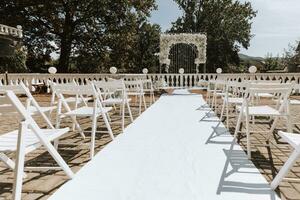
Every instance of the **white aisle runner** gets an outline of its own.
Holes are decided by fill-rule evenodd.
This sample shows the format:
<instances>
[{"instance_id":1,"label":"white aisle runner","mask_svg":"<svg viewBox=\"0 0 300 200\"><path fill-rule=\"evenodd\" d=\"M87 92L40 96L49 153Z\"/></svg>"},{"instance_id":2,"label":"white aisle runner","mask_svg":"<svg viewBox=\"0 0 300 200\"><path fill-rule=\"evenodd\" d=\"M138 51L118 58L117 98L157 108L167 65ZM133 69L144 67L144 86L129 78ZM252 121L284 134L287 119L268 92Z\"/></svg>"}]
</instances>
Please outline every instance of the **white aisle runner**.
<instances>
[{"instance_id":1,"label":"white aisle runner","mask_svg":"<svg viewBox=\"0 0 300 200\"><path fill-rule=\"evenodd\" d=\"M251 162L248 161L245 154L238 145L234 145L234 150L230 150L232 146L232 137L216 119L203 118L207 111L199 109L205 102L200 95L174 95L172 96L163 96L145 112L119 136L96 155L94 159L85 166L76 174L75 178L62 186L50 199L55 200L92 200L96 199L111 200L237 200L267 200L279 199L270 189L268 183Z\"/></svg>"}]
</instances>

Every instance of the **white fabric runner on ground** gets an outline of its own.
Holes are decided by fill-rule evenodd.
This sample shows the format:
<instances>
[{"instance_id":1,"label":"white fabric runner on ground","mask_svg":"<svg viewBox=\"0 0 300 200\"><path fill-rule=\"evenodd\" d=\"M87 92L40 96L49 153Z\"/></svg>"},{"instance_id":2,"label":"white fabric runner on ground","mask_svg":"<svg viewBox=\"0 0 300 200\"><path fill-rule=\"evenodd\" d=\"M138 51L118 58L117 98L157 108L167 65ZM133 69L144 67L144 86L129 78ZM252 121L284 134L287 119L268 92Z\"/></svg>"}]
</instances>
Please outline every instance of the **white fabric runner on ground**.
<instances>
[{"instance_id":1,"label":"white fabric runner on ground","mask_svg":"<svg viewBox=\"0 0 300 200\"><path fill-rule=\"evenodd\" d=\"M164 95L137 119L125 129L124 133L120 135L97 154L93 160L88 163L76 174L75 178L62 186L50 199L55 200L92 200L96 199L111 200L232 200L272 200L279 199L275 193L271 190L268 183L255 166L247 158L240 146L232 144L232 137L217 118L205 118L207 111L200 108L205 102L200 95Z\"/></svg>"}]
</instances>

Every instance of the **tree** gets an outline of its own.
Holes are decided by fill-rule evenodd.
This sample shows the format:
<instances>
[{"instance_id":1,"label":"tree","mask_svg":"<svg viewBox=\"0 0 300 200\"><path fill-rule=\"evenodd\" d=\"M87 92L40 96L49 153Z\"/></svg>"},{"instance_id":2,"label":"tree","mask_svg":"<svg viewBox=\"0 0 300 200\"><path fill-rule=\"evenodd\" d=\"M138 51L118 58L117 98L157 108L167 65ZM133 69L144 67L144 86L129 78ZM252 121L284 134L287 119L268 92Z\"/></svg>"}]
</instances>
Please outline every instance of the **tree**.
<instances>
[{"instance_id":1,"label":"tree","mask_svg":"<svg viewBox=\"0 0 300 200\"><path fill-rule=\"evenodd\" d=\"M11 56L7 57L0 57L0 73L3 73L7 71L11 73L20 73L25 72L28 70L25 64L26 60L26 54L24 50L20 48L17 48Z\"/></svg>"},{"instance_id":2,"label":"tree","mask_svg":"<svg viewBox=\"0 0 300 200\"><path fill-rule=\"evenodd\" d=\"M289 44L288 48L284 50L284 52L282 60L282 65L286 68L287 68L289 72L299 72L300 60L300 42L298 41L296 41L296 44Z\"/></svg>"},{"instance_id":3,"label":"tree","mask_svg":"<svg viewBox=\"0 0 300 200\"><path fill-rule=\"evenodd\" d=\"M24 32L24 43L27 47L30 55L37 58L44 57L49 57L49 55L55 53L59 55L59 59L58 68L59 72L77 71L72 66L73 62L78 63L83 63L83 61L77 61L86 56L93 55L98 55L100 59L94 58L95 61L113 62L121 68L127 67L125 65L129 58L129 52L135 41L135 26L139 19L146 21L150 14L151 10L155 9L155 0L139 1L117 0L53 0L49 1L27 0L2 0L0 3L0 23L4 23L10 25L22 25ZM100 69L105 65L113 63L102 63ZM89 61L85 61L88 66Z\"/></svg>"},{"instance_id":4,"label":"tree","mask_svg":"<svg viewBox=\"0 0 300 200\"><path fill-rule=\"evenodd\" d=\"M282 64L283 59L278 56L276 57L272 56L272 54L270 53L268 53L265 58L264 61L264 65L262 69L261 68L261 72L265 72L275 70L283 70L284 68L283 62Z\"/></svg>"},{"instance_id":5,"label":"tree","mask_svg":"<svg viewBox=\"0 0 300 200\"><path fill-rule=\"evenodd\" d=\"M179 33L183 32L188 33L207 33L207 68L209 72L215 72L216 68L221 67L226 71L229 64L239 65L239 58L238 53L241 47L248 48L250 44L251 34L250 32L251 28L251 20L256 16L256 12L252 8L251 3L247 2L243 3L233 0L174 0L179 6L179 8L184 12L183 16L178 18L173 24L169 32L175 33Z\"/></svg>"},{"instance_id":6,"label":"tree","mask_svg":"<svg viewBox=\"0 0 300 200\"><path fill-rule=\"evenodd\" d=\"M154 73L158 71L158 58L159 57L155 56L155 53L159 52L160 36L160 34L161 30L159 25L155 24L153 25L146 22L145 22L140 26L138 28L137 33L138 37L136 45L136 47L134 50L135 54L135 60L134 58L135 63L134 65L135 67L132 72L139 73L141 73L143 68L147 68L150 72Z\"/></svg>"}]
</instances>

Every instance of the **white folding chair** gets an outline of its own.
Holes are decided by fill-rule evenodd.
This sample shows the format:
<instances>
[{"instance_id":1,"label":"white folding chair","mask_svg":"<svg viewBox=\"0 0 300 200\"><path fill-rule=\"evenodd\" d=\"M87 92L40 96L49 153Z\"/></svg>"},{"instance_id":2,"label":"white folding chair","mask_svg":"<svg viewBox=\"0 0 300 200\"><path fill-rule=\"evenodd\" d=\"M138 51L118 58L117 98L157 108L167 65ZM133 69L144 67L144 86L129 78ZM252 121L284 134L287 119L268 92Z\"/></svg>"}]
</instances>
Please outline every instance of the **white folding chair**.
<instances>
[{"instance_id":1,"label":"white folding chair","mask_svg":"<svg viewBox=\"0 0 300 200\"><path fill-rule=\"evenodd\" d=\"M83 104L86 106L88 101L92 99L91 98L76 94L77 95L69 95L69 97L66 97L65 100L69 105L72 104L73 104L74 109L77 109L78 107L78 105ZM50 85L49 83L52 92L50 104L50 106L57 105L58 101L56 101L56 96L57 98L56 91L54 85L61 85L70 86L79 85L74 81L70 83L60 83L58 84L54 82L50 82ZM73 122L72 129L74 132L75 130L75 125ZM83 134L82 133L83 138L85 138Z\"/></svg>"},{"instance_id":2,"label":"white folding chair","mask_svg":"<svg viewBox=\"0 0 300 200\"><path fill-rule=\"evenodd\" d=\"M233 106L236 111L236 106L241 106L243 102L244 95L246 86L246 84L242 82L233 81L229 81L226 83L226 87L225 96L222 96L223 102L223 104L220 119L222 120L224 115L225 109L226 111L226 120L227 128L229 128L229 114L230 106Z\"/></svg>"},{"instance_id":3,"label":"white folding chair","mask_svg":"<svg viewBox=\"0 0 300 200\"><path fill-rule=\"evenodd\" d=\"M137 101L137 98L139 98L139 114L141 114L142 110L142 104L144 104L144 109L148 108L147 107L146 103L145 96L144 88L142 80L132 80L130 81L126 80L125 82L124 80L125 86L127 91L126 91L128 96L135 96Z\"/></svg>"},{"instance_id":4,"label":"white folding chair","mask_svg":"<svg viewBox=\"0 0 300 200\"><path fill-rule=\"evenodd\" d=\"M283 179L287 179L285 177L293 166L297 160L300 156L300 135L298 134L288 133L280 131L279 134L284 141L290 144L293 148L294 149L290 156L278 173L274 179L271 183L271 188L275 190Z\"/></svg>"},{"instance_id":5,"label":"white folding chair","mask_svg":"<svg viewBox=\"0 0 300 200\"><path fill-rule=\"evenodd\" d=\"M122 117L122 131L124 131L125 127L125 107L127 107L128 112L131 122L133 122L133 118L130 106L131 99L129 98L127 93L125 84L123 80L109 80L107 81L94 81L94 84L97 89L99 93L103 92L105 97L102 102L104 106L115 106L119 104Z\"/></svg>"},{"instance_id":6,"label":"white folding chair","mask_svg":"<svg viewBox=\"0 0 300 200\"><path fill-rule=\"evenodd\" d=\"M143 89L143 90L145 93L146 95L148 92L149 96L149 101L150 105L155 102L155 92L153 84L151 79L142 79Z\"/></svg>"},{"instance_id":7,"label":"white folding chair","mask_svg":"<svg viewBox=\"0 0 300 200\"><path fill-rule=\"evenodd\" d=\"M57 151L55 147L50 142L56 140L69 131L69 128L59 129L55 129L52 125L50 129L41 129L34 120L31 116L31 114L24 106L13 92L8 90L4 93L3 91L0 92L6 96L0 98L0 112L4 115L11 113L20 117L19 125L19 129L11 132L0 135L0 159L10 168L14 170L14 176L13 199L16 200L21 200L22 184L22 179L24 176L24 169L25 155L40 147L40 146L44 146L60 167L67 175L69 178L73 178L74 174ZM48 124L50 121L37 104L36 110L45 120ZM12 161L6 154L12 152L16 152L16 162ZM51 169L54 167L43 167L43 169L47 168ZM38 167L33 169L38 169Z\"/></svg>"},{"instance_id":8,"label":"white folding chair","mask_svg":"<svg viewBox=\"0 0 300 200\"><path fill-rule=\"evenodd\" d=\"M106 127L108 131L107 132L113 141L114 137L109 121L108 116L108 112L113 109L110 107L104 107L100 99L102 94L97 93L95 86L92 83L87 85L53 85L54 90L55 90L59 100L58 103L57 120L56 125L57 129L60 125L62 118L66 117L70 117L72 121L75 125L76 129L78 129L83 138L84 136L84 131L80 126L76 118L81 117L92 117L92 129L91 133L90 152L90 158L92 159L94 155L95 141L95 135L97 131L97 121L100 116L102 116ZM75 95L92 96L93 102L93 106L83 106L72 110L69 105L64 96L65 95ZM64 108L66 112L62 112L62 107Z\"/></svg>"},{"instance_id":9,"label":"white folding chair","mask_svg":"<svg viewBox=\"0 0 300 200\"><path fill-rule=\"evenodd\" d=\"M75 109L78 105L78 104L82 103L87 106L87 101L91 100L92 99L88 97L84 97L81 95L76 94L76 95L65 98L65 101L68 103L74 103ZM71 85L69 86L75 85L79 85L74 81L70 83L61 83L49 82L49 83L52 93L51 97L50 106L53 106L57 104L56 97L57 96L56 93L54 85Z\"/></svg>"},{"instance_id":10,"label":"white folding chair","mask_svg":"<svg viewBox=\"0 0 300 200\"><path fill-rule=\"evenodd\" d=\"M215 110L215 111L217 115L217 107L218 103L217 101L220 96L221 98L225 96L226 94L226 81L222 80L218 80L213 82L212 81L213 86L212 99L211 104L211 108ZM228 95L230 95L229 93Z\"/></svg>"},{"instance_id":11,"label":"white folding chair","mask_svg":"<svg viewBox=\"0 0 300 200\"><path fill-rule=\"evenodd\" d=\"M268 134L267 139L269 139L275 128L277 124L279 117L286 117L287 128L289 132L291 130L290 121L289 98L293 85L289 83L282 84L278 83L277 84L273 83L269 84L249 83L248 82L245 96L242 105L239 109L239 115L235 131L234 137L236 138L241 126L242 121L245 120L246 124L247 149L248 158L251 158L251 143L249 125L250 118L254 119L253 118L257 116L264 117L271 117L275 118L272 125L270 130L266 131ZM281 104L279 100L278 103L272 107L269 103L265 104L255 105L252 100L253 96L258 96L256 95L260 93L266 93L275 94L282 100Z\"/></svg>"}]
</instances>

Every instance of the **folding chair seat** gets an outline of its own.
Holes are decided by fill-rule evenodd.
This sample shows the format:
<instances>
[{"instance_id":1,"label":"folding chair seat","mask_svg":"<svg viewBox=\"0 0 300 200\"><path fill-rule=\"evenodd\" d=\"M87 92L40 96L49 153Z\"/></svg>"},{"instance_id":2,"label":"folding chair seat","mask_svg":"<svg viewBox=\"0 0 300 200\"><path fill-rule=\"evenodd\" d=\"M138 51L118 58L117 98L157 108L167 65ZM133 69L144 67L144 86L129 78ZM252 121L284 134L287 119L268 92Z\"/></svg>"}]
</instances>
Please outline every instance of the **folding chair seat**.
<instances>
[{"instance_id":1,"label":"folding chair seat","mask_svg":"<svg viewBox=\"0 0 300 200\"><path fill-rule=\"evenodd\" d=\"M84 107L80 107L74 110L72 110L63 114L63 115L68 116L80 116L78 117L84 116L82 117L89 116L93 116L95 111L97 117L103 114L103 113L107 113L112 110L112 107L104 107L101 109L99 108L95 110L93 107L83 106Z\"/></svg>"},{"instance_id":2,"label":"folding chair seat","mask_svg":"<svg viewBox=\"0 0 300 200\"><path fill-rule=\"evenodd\" d=\"M19 132L18 130L16 130L0 135L0 152L15 152L17 149L17 140ZM32 130L28 130L24 136L25 153L28 153L42 146L39 139ZM65 134L69 132L69 128L65 128L61 129L42 129L42 133L49 141L53 141Z\"/></svg>"},{"instance_id":3,"label":"folding chair seat","mask_svg":"<svg viewBox=\"0 0 300 200\"><path fill-rule=\"evenodd\" d=\"M53 85L53 89L55 90L59 100L58 105L56 128L60 127L61 119L66 117L70 117L75 127L79 132L83 138L85 137L84 132L77 120L76 117L90 117L92 120L92 126L90 148L90 158L92 159L94 155L95 141L95 135L97 131L97 122L99 117L103 118L108 133L113 141L114 137L109 121L108 112L113 109L110 107L105 107L102 105L101 96L97 91L94 85L92 83L87 85ZM86 105L73 109L68 104L65 99L64 95L77 95L92 96L93 102L93 106ZM62 112L62 108L64 108L66 112Z\"/></svg>"},{"instance_id":4,"label":"folding chair seat","mask_svg":"<svg viewBox=\"0 0 300 200\"><path fill-rule=\"evenodd\" d=\"M42 146L46 148L47 150L57 163L60 167L67 175L69 178L73 178L74 174L59 154L56 149L51 143L51 141L57 142L60 137L68 132L70 128L59 129L55 129L45 114L41 110L38 104L34 100L37 111L42 117L46 122L50 128L46 129L41 129L34 120L31 116L31 113L27 110L14 93L14 92L9 90L5 91L1 90L0 93L5 95L5 97L1 97L0 102L1 107L0 112L5 116L10 114L19 116L19 129L17 130L6 133L0 135L0 159L10 168L14 170L14 176L13 199L17 200L21 199L22 185L22 180L24 176L24 169L25 155ZM16 160L15 162L6 154L12 152L16 152ZM54 167L44 167L50 169Z\"/></svg>"},{"instance_id":5,"label":"folding chair seat","mask_svg":"<svg viewBox=\"0 0 300 200\"><path fill-rule=\"evenodd\" d=\"M280 131L279 134L283 140L292 146L294 150L293 151L288 159L278 173L274 179L271 183L271 188L275 190L278 186L285 178L285 177L296 162L300 157L300 134L288 133Z\"/></svg>"},{"instance_id":6,"label":"folding chair seat","mask_svg":"<svg viewBox=\"0 0 300 200\"><path fill-rule=\"evenodd\" d=\"M239 109L239 115L238 120L235 131L235 139L237 136L237 134L240 129L242 121L245 120L246 122L247 149L248 157L251 158L251 143L249 125L250 118L254 119L257 116L266 117L270 117L274 118L274 120L270 130L266 131L268 134L268 140L273 132L277 124L279 117L283 117L286 119L287 129L289 132L291 129L290 119L289 102L289 97L293 88L293 84L287 83L279 83L275 84L273 83L269 84L263 83L265 84L255 83L248 83L247 86L246 92L242 106ZM258 96L256 95L260 93L267 93L276 94L279 100L283 100L281 104L278 100L276 105L269 105L270 101L264 104L256 105L254 99L253 101L253 96Z\"/></svg>"},{"instance_id":7,"label":"folding chair seat","mask_svg":"<svg viewBox=\"0 0 300 200\"><path fill-rule=\"evenodd\" d=\"M248 108L248 115L259 116L263 116L261 117L268 116L281 116L281 113L276 109L272 107L265 105L261 105L263 106L252 106ZM237 106L238 111L241 112L242 106L240 105L241 106ZM244 111L242 112L246 113L246 109L244 106Z\"/></svg>"}]
</instances>

